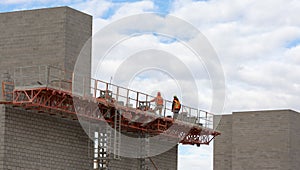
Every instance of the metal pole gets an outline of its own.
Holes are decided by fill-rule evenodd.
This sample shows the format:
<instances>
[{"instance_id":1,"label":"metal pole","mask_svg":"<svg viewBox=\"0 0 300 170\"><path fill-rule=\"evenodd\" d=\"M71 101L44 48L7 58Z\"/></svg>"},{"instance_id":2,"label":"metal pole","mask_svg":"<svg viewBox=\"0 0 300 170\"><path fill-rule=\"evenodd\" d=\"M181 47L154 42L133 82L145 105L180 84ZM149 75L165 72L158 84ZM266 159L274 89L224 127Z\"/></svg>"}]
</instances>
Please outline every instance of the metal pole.
<instances>
[{"instance_id":1,"label":"metal pole","mask_svg":"<svg viewBox=\"0 0 300 170\"><path fill-rule=\"evenodd\" d=\"M127 89L126 104L127 107L129 103L129 89Z\"/></svg>"},{"instance_id":2,"label":"metal pole","mask_svg":"<svg viewBox=\"0 0 300 170\"><path fill-rule=\"evenodd\" d=\"M137 92L136 101L136 108L138 108L138 104L139 96L139 92ZM147 105L147 103L145 104ZM147 107L148 106L146 106L146 107Z\"/></svg>"}]
</instances>

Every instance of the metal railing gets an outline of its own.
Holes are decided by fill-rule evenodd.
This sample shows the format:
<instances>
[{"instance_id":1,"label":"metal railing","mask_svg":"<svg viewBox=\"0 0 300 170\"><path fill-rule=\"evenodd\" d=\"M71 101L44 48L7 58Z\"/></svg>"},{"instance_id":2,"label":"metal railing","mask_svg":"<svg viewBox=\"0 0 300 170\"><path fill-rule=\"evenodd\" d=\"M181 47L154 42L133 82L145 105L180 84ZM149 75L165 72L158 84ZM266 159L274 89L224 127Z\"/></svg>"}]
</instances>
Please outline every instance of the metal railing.
<instances>
[{"instance_id":1,"label":"metal railing","mask_svg":"<svg viewBox=\"0 0 300 170\"><path fill-rule=\"evenodd\" d=\"M85 76L78 75L65 71L53 66L43 66L21 67L15 69L13 78L15 89L19 90L24 89L47 87L68 92L80 97L91 100L97 100L97 98L103 98L112 102L115 102L119 107L123 106L129 108L142 110L153 114L158 114L158 111L154 112L155 102L149 102L156 97L145 93L133 90L110 83ZM188 123L200 125L206 128L213 129L213 114L206 111L183 105L182 106L177 119ZM172 101L164 99L164 103L162 111L162 115L165 117L173 117L172 106Z\"/></svg>"},{"instance_id":2,"label":"metal railing","mask_svg":"<svg viewBox=\"0 0 300 170\"><path fill-rule=\"evenodd\" d=\"M158 110L154 112L154 108L156 107L155 102L149 102L156 97L145 93L133 90L123 87L110 83L104 81L91 78L90 84L90 88L83 87L80 91L84 91L84 89L89 89L89 91L84 93L86 98L91 98L95 99L99 98L103 98L109 101L114 102L119 106L129 107L129 108L142 110L147 112L151 112L158 115ZM182 105L177 119L188 123L200 125L206 128L213 129L213 117L214 115L206 111L184 105ZM164 99L164 102L162 112L163 117L173 117L172 106L172 101ZM82 80L83 83L88 81Z\"/></svg>"}]
</instances>

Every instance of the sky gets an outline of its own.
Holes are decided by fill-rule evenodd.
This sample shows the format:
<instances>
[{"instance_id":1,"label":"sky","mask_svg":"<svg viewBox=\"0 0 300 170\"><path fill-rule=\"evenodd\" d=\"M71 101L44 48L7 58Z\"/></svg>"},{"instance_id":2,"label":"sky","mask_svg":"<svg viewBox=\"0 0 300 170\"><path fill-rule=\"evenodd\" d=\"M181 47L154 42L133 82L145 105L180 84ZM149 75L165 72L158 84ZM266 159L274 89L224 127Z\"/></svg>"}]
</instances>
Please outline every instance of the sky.
<instances>
[{"instance_id":1,"label":"sky","mask_svg":"<svg viewBox=\"0 0 300 170\"><path fill-rule=\"evenodd\" d=\"M226 99L222 114L229 114L235 111L281 109L291 109L299 111L300 91L300 19L300 0L246 0L242 1L234 0L167 0L163 1L153 0L142 1L136 0L113 0L109 1L91 0L64 0L60 1L44 0L1 0L0 5L0 12L4 12L58 6L69 6L89 14L93 16L93 33L95 34L109 24L124 17L147 12L154 12L164 16L169 15L177 17L186 21L198 29L208 40L217 54L223 69L225 80ZM191 66L191 70L196 76L200 107L209 110L211 105L212 91L209 76L205 71L205 66L199 64L199 68L193 65L193 61L189 60L193 54L188 51L179 42L157 36L143 35L125 42L114 49L109 58L122 54L124 50L133 49L125 52L129 54L135 52L134 47L147 48L154 46L158 49L167 51L175 55L186 56L180 59L187 65ZM179 169L212 170L213 166L213 150L212 145L198 147L179 146ZM159 76L154 73L144 71L131 80L131 86L139 90L143 90L155 81L165 84L174 82L165 75ZM158 83L151 86L149 93L163 85ZM174 85L173 89L167 86L162 86L173 93L178 90ZM121 59L105 61L113 65L121 61ZM108 78L115 70L105 70Z\"/></svg>"}]
</instances>

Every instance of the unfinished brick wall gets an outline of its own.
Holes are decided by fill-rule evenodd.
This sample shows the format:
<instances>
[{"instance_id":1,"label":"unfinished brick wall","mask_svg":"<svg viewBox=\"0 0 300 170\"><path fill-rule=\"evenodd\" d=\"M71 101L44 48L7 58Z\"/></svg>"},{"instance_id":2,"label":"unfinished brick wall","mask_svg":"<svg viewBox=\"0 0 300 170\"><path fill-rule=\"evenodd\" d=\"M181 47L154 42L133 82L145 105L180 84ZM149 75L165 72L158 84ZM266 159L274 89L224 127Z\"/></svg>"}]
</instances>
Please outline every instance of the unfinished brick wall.
<instances>
[{"instance_id":1,"label":"unfinished brick wall","mask_svg":"<svg viewBox=\"0 0 300 170\"><path fill-rule=\"evenodd\" d=\"M0 76L0 83L7 77L4 73L9 73L12 78L14 75L14 70L19 67L24 67L46 65L50 65L55 66L67 71L72 72L77 58L83 46L92 35L92 17L79 11L66 7L59 7L55 8L50 8L33 10L12 12L4 13L0 13ZM90 73L91 63L91 56L87 55L84 63L86 67L82 68L84 73ZM0 100L2 99L1 90L0 92Z\"/></svg>"},{"instance_id":2,"label":"unfinished brick wall","mask_svg":"<svg viewBox=\"0 0 300 170\"><path fill-rule=\"evenodd\" d=\"M2 109L0 115L5 119L1 119L4 124L4 135L0 137L4 140L2 144L4 151L3 166L4 169L80 169L89 169L91 158L89 158L89 154L88 145L89 139L77 121L68 120L46 114L40 114L25 110L21 108L14 108L10 106L5 107L1 105Z\"/></svg>"},{"instance_id":3,"label":"unfinished brick wall","mask_svg":"<svg viewBox=\"0 0 300 170\"><path fill-rule=\"evenodd\" d=\"M80 170L93 168L92 162L93 156L93 144L84 131L78 121L70 120L55 116L52 116L46 113L39 113L25 110L22 108L15 108L11 106L0 105L0 115L1 119L0 130L1 137L0 158L0 169L76 169ZM171 149L171 150L153 157L152 160L159 169L169 170L173 170L177 169L177 154L178 152L177 145ZM140 159L122 157L119 159L115 159L111 160L109 168L112 170L117 170L121 169L125 170L140 169ZM148 158L146 160L146 164L149 169L154 170L155 168ZM167 141L165 144L159 147L167 147Z\"/></svg>"},{"instance_id":4,"label":"unfinished brick wall","mask_svg":"<svg viewBox=\"0 0 300 170\"><path fill-rule=\"evenodd\" d=\"M4 130L5 126L5 105L0 105L0 169L3 169L4 159L4 151L5 153L4 144L4 132L5 128Z\"/></svg>"},{"instance_id":5,"label":"unfinished brick wall","mask_svg":"<svg viewBox=\"0 0 300 170\"><path fill-rule=\"evenodd\" d=\"M214 170L232 170L232 123L232 115L224 115L220 117L222 118L221 119L217 128L217 130L221 131L221 135L217 137L214 141Z\"/></svg>"},{"instance_id":6,"label":"unfinished brick wall","mask_svg":"<svg viewBox=\"0 0 300 170\"><path fill-rule=\"evenodd\" d=\"M53 65L69 71L73 71L74 65L82 47L92 34L92 17L79 11L66 7L59 7L34 10L4 13L0 13L0 82L13 77L14 68L21 67L45 65ZM47 113L40 113L22 108L15 108L11 105L0 105L0 169L70 169L75 170L92 169L93 145L88 137L80 125L79 122L48 115ZM170 150L152 158L159 169L170 170L177 169L177 145ZM119 160L111 160L110 169L140 169L140 161L137 159L123 157ZM85 68L80 68L83 73L90 74L91 57L88 51L85 56L84 64ZM147 164L150 169L154 169L150 162L146 160ZM0 100L2 100L2 95L0 90ZM166 147L164 144L159 147Z\"/></svg>"},{"instance_id":7,"label":"unfinished brick wall","mask_svg":"<svg viewBox=\"0 0 300 170\"><path fill-rule=\"evenodd\" d=\"M168 151L153 157L151 157L151 158L155 165L154 166L148 158L145 159L145 163L146 167L150 170L156 170L155 167L155 166L160 170L177 170L177 166L178 166L177 162L178 148L179 147L175 146L173 148ZM111 170L140 170L140 165L141 163L139 159L127 158L122 157L120 160L112 160L110 164L110 166Z\"/></svg>"},{"instance_id":8,"label":"unfinished brick wall","mask_svg":"<svg viewBox=\"0 0 300 170\"><path fill-rule=\"evenodd\" d=\"M231 115L223 116L218 129L223 134L214 140L214 170L220 170L229 169L238 170L242 169L247 170L257 169L288 170L296 169L299 167L300 157L300 152L299 148L300 136L299 132L300 128L299 122L300 118L300 113L290 110L273 110L269 111L236 112Z\"/></svg>"}]
</instances>

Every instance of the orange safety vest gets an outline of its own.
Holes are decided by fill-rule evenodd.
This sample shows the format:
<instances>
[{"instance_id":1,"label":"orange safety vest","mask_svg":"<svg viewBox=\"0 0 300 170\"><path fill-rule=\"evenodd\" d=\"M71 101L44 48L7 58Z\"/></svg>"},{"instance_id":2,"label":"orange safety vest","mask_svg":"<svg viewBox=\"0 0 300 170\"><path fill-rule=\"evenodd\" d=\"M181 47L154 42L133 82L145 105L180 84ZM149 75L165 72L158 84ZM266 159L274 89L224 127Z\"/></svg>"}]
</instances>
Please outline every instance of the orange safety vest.
<instances>
[{"instance_id":1,"label":"orange safety vest","mask_svg":"<svg viewBox=\"0 0 300 170\"><path fill-rule=\"evenodd\" d=\"M181 105L179 101L175 100L174 99L175 104L174 105L174 109L175 109L179 110L181 107Z\"/></svg>"},{"instance_id":2,"label":"orange safety vest","mask_svg":"<svg viewBox=\"0 0 300 170\"><path fill-rule=\"evenodd\" d=\"M157 97L156 98L156 104L159 105L163 105L163 98L159 96Z\"/></svg>"}]
</instances>

